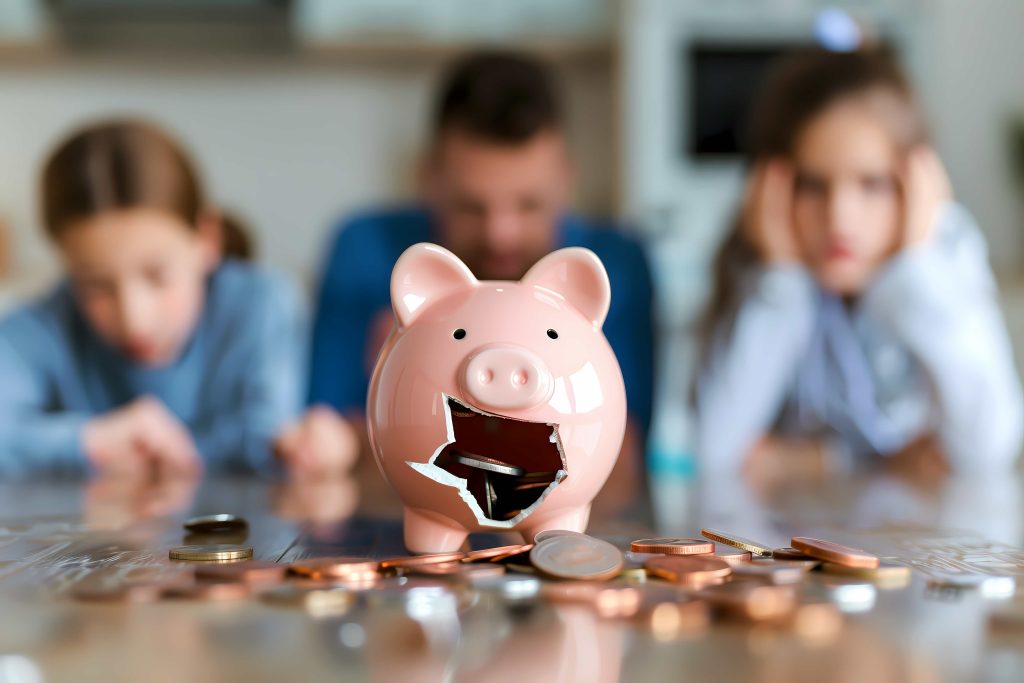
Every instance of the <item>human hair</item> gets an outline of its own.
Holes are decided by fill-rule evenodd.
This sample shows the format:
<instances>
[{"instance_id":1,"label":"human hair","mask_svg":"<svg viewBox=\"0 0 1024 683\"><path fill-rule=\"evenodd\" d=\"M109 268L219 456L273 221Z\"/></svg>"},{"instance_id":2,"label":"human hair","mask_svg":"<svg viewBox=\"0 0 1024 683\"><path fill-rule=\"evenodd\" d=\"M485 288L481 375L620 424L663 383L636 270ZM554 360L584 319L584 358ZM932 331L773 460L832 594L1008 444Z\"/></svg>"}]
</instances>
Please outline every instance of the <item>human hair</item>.
<instances>
[{"instance_id":1,"label":"human hair","mask_svg":"<svg viewBox=\"0 0 1024 683\"><path fill-rule=\"evenodd\" d=\"M450 130L458 130L491 142L509 145L523 144L541 132L560 129L562 122L562 106L554 76L544 64L530 57L510 52L480 52L467 55L451 65L443 78L435 108L432 133L437 140Z\"/></svg>"},{"instance_id":2,"label":"human hair","mask_svg":"<svg viewBox=\"0 0 1024 683\"><path fill-rule=\"evenodd\" d=\"M169 135L152 124L131 120L110 120L89 125L76 131L58 145L45 163L41 184L42 221L47 234L56 239L78 222L108 211L139 208L155 209L169 213L195 229L206 202L197 171L182 146ZM229 250L236 241L225 240L225 255L244 257ZM244 230L234 222L229 229L244 235Z\"/></svg>"},{"instance_id":3,"label":"human hair","mask_svg":"<svg viewBox=\"0 0 1024 683\"><path fill-rule=\"evenodd\" d=\"M928 134L923 114L915 99L909 82L890 54L877 49L843 53L815 49L800 51L784 58L769 72L754 100L746 130L744 153L749 164L773 157L792 157L798 138L812 120L839 101L855 99L869 107L885 127L897 148L905 152L927 142ZM746 239L741 221L741 210L737 210L729 233L723 242L714 261L712 293L698 327L702 363L708 362L713 338L724 323L731 319L740 304L742 279L757 265L758 257L753 247Z\"/></svg>"}]
</instances>

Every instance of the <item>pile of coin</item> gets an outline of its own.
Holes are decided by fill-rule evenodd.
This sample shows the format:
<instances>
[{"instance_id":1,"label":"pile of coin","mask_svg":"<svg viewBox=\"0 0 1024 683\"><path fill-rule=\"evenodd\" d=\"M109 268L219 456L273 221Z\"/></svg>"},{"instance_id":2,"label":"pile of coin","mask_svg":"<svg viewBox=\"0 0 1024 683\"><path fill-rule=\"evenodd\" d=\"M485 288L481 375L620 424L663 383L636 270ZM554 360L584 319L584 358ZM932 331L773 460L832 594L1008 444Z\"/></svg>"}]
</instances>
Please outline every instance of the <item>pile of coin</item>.
<instances>
[{"instance_id":1,"label":"pile of coin","mask_svg":"<svg viewBox=\"0 0 1024 683\"><path fill-rule=\"evenodd\" d=\"M589 606L599 617L640 620L662 638L703 629L713 617L775 623L822 632L816 624L835 630L842 620L839 608L820 596L828 594L829 581L870 580L890 584L909 581L909 569L862 551L825 540L795 536L787 548L775 548L722 531L702 529L702 538L658 538L634 540L627 551L605 540L566 530L547 530L536 535L535 542L456 552L377 559L362 557L310 557L283 564L253 559L252 547L227 544L175 547L167 553L173 562L143 571L95 573L76 587L74 596L87 601L141 602L168 599L235 600L257 597L266 604L298 607L316 616L341 614L359 602L425 585L437 586L449 592L494 591L507 600L529 599ZM226 515L190 520L185 529L215 534L236 532L246 521ZM812 572L823 579L808 581Z\"/></svg>"}]
</instances>

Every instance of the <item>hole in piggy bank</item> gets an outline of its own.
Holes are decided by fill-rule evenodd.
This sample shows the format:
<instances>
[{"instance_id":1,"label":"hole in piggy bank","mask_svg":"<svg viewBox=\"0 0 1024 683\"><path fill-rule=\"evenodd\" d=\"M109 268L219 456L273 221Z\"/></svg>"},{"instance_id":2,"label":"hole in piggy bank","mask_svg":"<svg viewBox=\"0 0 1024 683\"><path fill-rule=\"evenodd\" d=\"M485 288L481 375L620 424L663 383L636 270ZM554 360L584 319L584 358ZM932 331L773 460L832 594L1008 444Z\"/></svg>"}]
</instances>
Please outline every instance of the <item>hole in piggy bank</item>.
<instances>
[{"instance_id":1,"label":"hole in piggy bank","mask_svg":"<svg viewBox=\"0 0 1024 683\"><path fill-rule=\"evenodd\" d=\"M466 482L465 488L477 505L484 518L490 521L514 523L524 518L543 497L567 475L556 425L515 419L481 411L450 397L446 397L453 441L442 448L433 461L433 465Z\"/></svg>"}]
</instances>

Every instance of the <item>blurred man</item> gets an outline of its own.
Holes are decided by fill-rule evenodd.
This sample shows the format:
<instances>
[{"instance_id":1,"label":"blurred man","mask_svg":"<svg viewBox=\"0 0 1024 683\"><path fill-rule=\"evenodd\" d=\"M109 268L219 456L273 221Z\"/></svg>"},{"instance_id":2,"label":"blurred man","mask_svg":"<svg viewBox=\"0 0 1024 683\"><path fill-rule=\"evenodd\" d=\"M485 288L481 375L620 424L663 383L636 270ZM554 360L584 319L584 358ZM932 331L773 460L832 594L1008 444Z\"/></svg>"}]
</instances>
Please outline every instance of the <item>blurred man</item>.
<instances>
[{"instance_id":1,"label":"blurred man","mask_svg":"<svg viewBox=\"0 0 1024 683\"><path fill-rule=\"evenodd\" d=\"M352 444L362 435L368 379L378 351L392 326L389 290L391 269L405 248L424 240L441 244L461 258L479 279L518 280L542 255L565 246L583 246L595 251L608 270L613 297L604 332L616 353L625 378L630 417L624 461L634 474L652 409L652 295L648 265L640 246L611 226L591 223L568 211L574 172L567 152L561 104L551 75L538 63L522 56L489 53L469 56L456 64L446 76L436 106L429 149L420 174L420 204L365 213L342 224L329 255L320 286L315 322L311 390L311 401L337 411L344 419L331 430L323 407L316 410L322 439L350 429ZM309 463L315 471L330 470L330 463Z\"/></svg>"}]
</instances>

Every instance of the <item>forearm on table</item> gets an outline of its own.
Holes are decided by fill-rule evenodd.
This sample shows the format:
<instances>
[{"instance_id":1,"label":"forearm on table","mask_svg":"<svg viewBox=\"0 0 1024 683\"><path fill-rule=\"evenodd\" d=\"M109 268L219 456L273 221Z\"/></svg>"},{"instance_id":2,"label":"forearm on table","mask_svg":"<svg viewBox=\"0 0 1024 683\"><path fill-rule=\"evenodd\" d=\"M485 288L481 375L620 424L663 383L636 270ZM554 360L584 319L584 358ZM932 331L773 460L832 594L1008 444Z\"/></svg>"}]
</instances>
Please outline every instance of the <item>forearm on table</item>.
<instances>
[{"instance_id":1,"label":"forearm on table","mask_svg":"<svg viewBox=\"0 0 1024 683\"><path fill-rule=\"evenodd\" d=\"M1024 403L1007 332L998 305L994 286L959 281L936 252L919 248L895 258L872 286L865 303L922 366L932 388L937 409L936 431L952 469L960 473L1008 469L1019 453L1024 422Z\"/></svg>"},{"instance_id":2,"label":"forearm on table","mask_svg":"<svg viewBox=\"0 0 1024 683\"><path fill-rule=\"evenodd\" d=\"M44 472L57 472L80 473L88 468L88 462L83 445L83 431L91 416L76 412L46 413L7 412L0 409L0 475L11 476Z\"/></svg>"}]
</instances>

